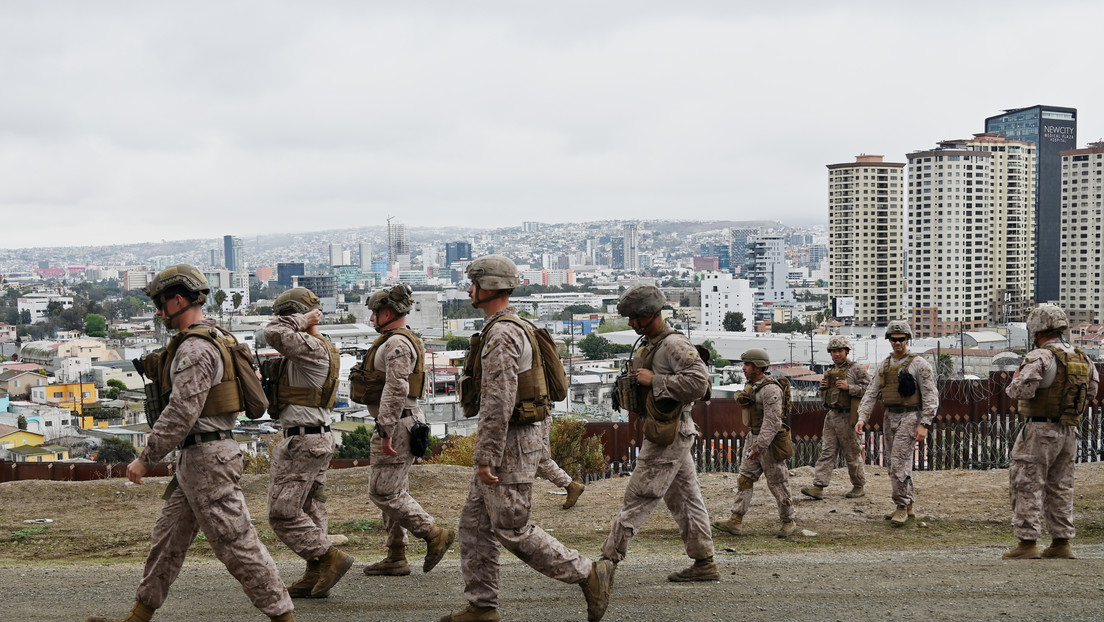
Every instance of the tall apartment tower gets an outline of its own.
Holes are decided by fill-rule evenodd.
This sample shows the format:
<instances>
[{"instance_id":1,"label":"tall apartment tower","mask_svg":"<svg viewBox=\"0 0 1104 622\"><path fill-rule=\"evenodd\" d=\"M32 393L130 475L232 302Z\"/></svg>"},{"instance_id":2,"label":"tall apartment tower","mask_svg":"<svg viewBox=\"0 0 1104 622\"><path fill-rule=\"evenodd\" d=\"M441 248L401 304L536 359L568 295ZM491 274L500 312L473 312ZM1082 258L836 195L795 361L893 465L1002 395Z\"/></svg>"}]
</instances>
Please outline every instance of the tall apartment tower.
<instances>
[{"instance_id":1,"label":"tall apartment tower","mask_svg":"<svg viewBox=\"0 0 1104 622\"><path fill-rule=\"evenodd\" d=\"M450 266L454 261L468 260L472 259L471 243L464 241L446 242L446 267Z\"/></svg>"},{"instance_id":2,"label":"tall apartment tower","mask_svg":"<svg viewBox=\"0 0 1104 622\"><path fill-rule=\"evenodd\" d=\"M747 238L749 262L750 267L748 278L750 284L754 289L756 319L772 319L773 309L775 304L791 302L793 297L787 283L789 270L785 254L785 240L781 234L761 234Z\"/></svg>"},{"instance_id":3,"label":"tall apartment tower","mask_svg":"<svg viewBox=\"0 0 1104 622\"><path fill-rule=\"evenodd\" d=\"M987 151L976 151L948 141L933 150L909 153L908 181L909 205L906 278L909 285L906 299L915 336L921 338L946 336L962 331L978 330L988 325L993 297L991 259L992 154Z\"/></svg>"},{"instance_id":4,"label":"tall apartment tower","mask_svg":"<svg viewBox=\"0 0 1104 622\"><path fill-rule=\"evenodd\" d=\"M362 273L372 272L372 260L373 248L371 243L367 242L359 242L359 249L358 264Z\"/></svg>"},{"instance_id":5,"label":"tall apartment tower","mask_svg":"<svg viewBox=\"0 0 1104 622\"><path fill-rule=\"evenodd\" d=\"M388 263L392 265L400 261L400 255L409 255L410 251L408 247L406 225L403 223L392 222L392 218L388 218Z\"/></svg>"},{"instance_id":6,"label":"tall apartment tower","mask_svg":"<svg viewBox=\"0 0 1104 622\"><path fill-rule=\"evenodd\" d=\"M329 246L329 262L331 267L334 266L344 265L344 257L343 248L340 243L331 243Z\"/></svg>"},{"instance_id":7,"label":"tall apartment tower","mask_svg":"<svg viewBox=\"0 0 1104 622\"><path fill-rule=\"evenodd\" d=\"M748 238L759 233L759 229L745 228L731 228L729 232L730 238L730 247L729 251L730 261L730 268L733 273L739 273L746 276L749 272Z\"/></svg>"},{"instance_id":8,"label":"tall apartment tower","mask_svg":"<svg viewBox=\"0 0 1104 622\"><path fill-rule=\"evenodd\" d=\"M1041 302L1058 301L1060 280L1055 277L1059 274L1061 247L1060 231L1062 184L1062 151L1076 149L1077 112L1075 108L1038 105L1026 108L1012 109L985 120L985 132L1002 134L1011 139L1034 143L1037 148L1037 160L1035 185L1036 213L1034 222L1035 232L1035 300Z\"/></svg>"},{"instance_id":9,"label":"tall apartment tower","mask_svg":"<svg viewBox=\"0 0 1104 622\"><path fill-rule=\"evenodd\" d=\"M832 298L854 298L854 323L863 326L885 326L891 320L904 318L904 272L905 164L884 162L882 155L859 155L854 163L828 164L829 192L829 242L827 251L829 268L829 291Z\"/></svg>"},{"instance_id":10,"label":"tall apartment tower","mask_svg":"<svg viewBox=\"0 0 1104 622\"><path fill-rule=\"evenodd\" d=\"M240 238L227 234L224 238L224 248L223 255L225 268L232 271L244 269L244 263L242 258L243 250L243 244Z\"/></svg>"},{"instance_id":11,"label":"tall apartment tower","mask_svg":"<svg viewBox=\"0 0 1104 622\"><path fill-rule=\"evenodd\" d=\"M1061 151L1062 194L1061 199L1061 257L1059 285L1059 304L1066 312L1071 323L1076 322L1104 323L1104 293L1100 276L1104 267L1104 236L1101 229L1104 224L1104 202L1101 197L1104 192L1104 142L1093 142L1085 148Z\"/></svg>"},{"instance_id":12,"label":"tall apartment tower","mask_svg":"<svg viewBox=\"0 0 1104 622\"><path fill-rule=\"evenodd\" d=\"M623 225L623 258L625 270L635 272L640 270L639 258L638 237L638 228L636 223L627 223Z\"/></svg>"}]
</instances>

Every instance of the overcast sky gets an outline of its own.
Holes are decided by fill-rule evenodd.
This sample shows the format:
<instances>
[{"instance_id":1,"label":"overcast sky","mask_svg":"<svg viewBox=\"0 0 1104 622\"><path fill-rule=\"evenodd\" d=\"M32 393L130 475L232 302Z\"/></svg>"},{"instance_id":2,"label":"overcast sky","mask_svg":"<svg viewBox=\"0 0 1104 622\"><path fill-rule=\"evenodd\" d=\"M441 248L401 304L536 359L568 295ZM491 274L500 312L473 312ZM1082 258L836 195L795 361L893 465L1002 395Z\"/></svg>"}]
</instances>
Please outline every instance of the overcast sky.
<instances>
[{"instance_id":1,"label":"overcast sky","mask_svg":"<svg viewBox=\"0 0 1104 622\"><path fill-rule=\"evenodd\" d=\"M380 225L390 214L409 226L450 225L500 227L527 221L564 222L612 218L775 219L795 225L827 223L827 163L850 162L862 152L903 163L906 153L983 131L984 118L1008 108L1045 104L1078 108L1078 146L1104 138L1104 88L1100 68L1104 1L753 2L633 1L249 2L11 1L0 3L0 247L101 244Z\"/></svg>"}]
</instances>

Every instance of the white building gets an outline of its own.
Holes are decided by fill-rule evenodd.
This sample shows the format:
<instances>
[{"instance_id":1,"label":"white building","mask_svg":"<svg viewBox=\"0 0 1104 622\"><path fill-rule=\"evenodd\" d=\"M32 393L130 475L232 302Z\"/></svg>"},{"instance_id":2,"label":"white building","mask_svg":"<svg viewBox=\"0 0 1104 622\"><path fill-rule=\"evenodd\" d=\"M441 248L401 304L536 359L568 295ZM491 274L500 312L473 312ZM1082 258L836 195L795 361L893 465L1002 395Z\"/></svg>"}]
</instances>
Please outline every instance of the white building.
<instances>
[{"instance_id":1,"label":"white building","mask_svg":"<svg viewBox=\"0 0 1104 622\"><path fill-rule=\"evenodd\" d=\"M760 234L747 238L747 245L750 268L749 279L750 285L755 289L756 317L763 319L772 319L774 306L790 304L793 300L792 291L788 286L788 264L785 257L785 239L780 234Z\"/></svg>"},{"instance_id":2,"label":"white building","mask_svg":"<svg viewBox=\"0 0 1104 622\"><path fill-rule=\"evenodd\" d=\"M29 312L31 324L46 320L48 318L47 309L51 302L56 302L60 304L63 309L70 309L73 305L73 297L59 295L48 293L32 292L18 298L17 303L18 310L21 314L25 311Z\"/></svg>"},{"instance_id":3,"label":"white building","mask_svg":"<svg viewBox=\"0 0 1104 622\"><path fill-rule=\"evenodd\" d=\"M722 331L726 314L731 312L743 314L745 332L754 332L754 307L755 293L747 279L736 279L731 273L710 272L703 274L700 284L702 305L701 310L702 330Z\"/></svg>"},{"instance_id":4,"label":"white building","mask_svg":"<svg viewBox=\"0 0 1104 622\"><path fill-rule=\"evenodd\" d=\"M1062 151L1062 170L1060 271L1059 304L1067 313L1071 323L1079 322L1104 323L1104 293L1100 276L1104 267L1104 248L1101 228L1104 224L1104 142L1089 143L1087 148Z\"/></svg>"}]
</instances>

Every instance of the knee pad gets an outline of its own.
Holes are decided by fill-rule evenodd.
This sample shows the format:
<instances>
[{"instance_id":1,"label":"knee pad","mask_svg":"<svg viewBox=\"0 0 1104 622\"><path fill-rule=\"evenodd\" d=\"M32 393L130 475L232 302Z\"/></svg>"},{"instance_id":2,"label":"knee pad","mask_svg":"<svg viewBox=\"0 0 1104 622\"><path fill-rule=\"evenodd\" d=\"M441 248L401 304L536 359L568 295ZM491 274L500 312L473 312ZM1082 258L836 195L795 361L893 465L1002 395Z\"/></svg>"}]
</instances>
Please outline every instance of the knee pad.
<instances>
[{"instance_id":1,"label":"knee pad","mask_svg":"<svg viewBox=\"0 0 1104 622\"><path fill-rule=\"evenodd\" d=\"M753 487L755 482L751 479L743 475L739 475L737 483L737 489L740 491L751 490Z\"/></svg>"}]
</instances>

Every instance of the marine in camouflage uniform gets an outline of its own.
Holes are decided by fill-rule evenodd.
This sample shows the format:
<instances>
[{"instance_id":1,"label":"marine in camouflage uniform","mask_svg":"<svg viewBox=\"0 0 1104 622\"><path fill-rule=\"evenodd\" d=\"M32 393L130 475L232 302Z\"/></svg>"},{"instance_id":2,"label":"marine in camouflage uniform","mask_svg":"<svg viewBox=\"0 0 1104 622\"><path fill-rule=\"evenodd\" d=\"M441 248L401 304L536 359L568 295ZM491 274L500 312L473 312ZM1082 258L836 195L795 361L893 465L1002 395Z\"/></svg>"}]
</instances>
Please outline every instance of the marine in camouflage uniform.
<instances>
[{"instance_id":1,"label":"marine in camouflage uniform","mask_svg":"<svg viewBox=\"0 0 1104 622\"><path fill-rule=\"evenodd\" d=\"M406 557L407 530L427 542L427 552L423 565L423 572L429 572L439 563L456 537L456 531L435 526L435 521L409 493L409 472L415 459L411 449L411 430L415 424L426 422L415 397L410 396L410 378L424 349L416 351L414 341L396 330L406 328L405 318L413 302L410 288L402 283L390 289L376 292L369 300L373 325L381 334L381 339L367 354L373 357L373 369L385 371L385 378L379 402L366 404L377 423L371 441L372 468L370 473L369 498L382 512L388 554L384 559L365 568L364 573L371 576L380 575L403 576L411 573Z\"/></svg>"},{"instance_id":2,"label":"marine in camouflage uniform","mask_svg":"<svg viewBox=\"0 0 1104 622\"><path fill-rule=\"evenodd\" d=\"M911 327L904 321L891 321L887 327L885 335L894 351L879 364L859 407L858 422L854 429L860 435L874 408L876 401L881 400L885 406L883 429L884 454L888 457L888 472L890 479L892 499L896 508L884 517L894 526L901 526L914 516L914 487L912 477L914 461L914 443L924 441L937 413L939 396L931 364L923 357L909 352L908 343L912 336ZM915 392L904 396L900 382L902 371L907 372L915 386Z\"/></svg>"},{"instance_id":3,"label":"marine in camouflage uniform","mask_svg":"<svg viewBox=\"0 0 1104 622\"><path fill-rule=\"evenodd\" d=\"M324 494L326 475L335 447L334 439L329 427L331 410L327 404L307 405L307 400L283 405L278 414L285 437L271 451L271 480L268 501L268 520L277 537L308 564L303 577L287 588L293 598L324 598L353 564L353 558L333 546L328 534L328 517ZM272 309L278 316L264 328L265 341L287 359L287 381L290 387L303 387L321 392L327 381L336 382L336 378L330 378L331 358L340 355L318 328L322 319L321 302L308 288L294 288L279 295Z\"/></svg>"},{"instance_id":4,"label":"marine in camouflage uniform","mask_svg":"<svg viewBox=\"0 0 1104 622\"><path fill-rule=\"evenodd\" d=\"M518 283L517 268L508 258L491 255L470 263L467 273L472 282L468 292L474 306L485 313L490 328L484 329L480 347L467 355L480 357L481 373L478 414L479 422L473 460L475 466L466 502L462 508L459 526L461 564L468 607L439 619L443 622L494 622L499 620L499 544L531 567L554 580L581 585L588 605L588 620L596 622L604 615L612 582L613 567L610 561L595 562L569 548L530 521L533 482L544 451L541 424L512 422L520 374L532 368L534 350L523 329L510 321L495 321L504 316L517 315L507 296Z\"/></svg>"},{"instance_id":5,"label":"marine in camouflage uniform","mask_svg":"<svg viewBox=\"0 0 1104 622\"><path fill-rule=\"evenodd\" d=\"M1086 356L1062 340L1062 333L1069 328L1065 313L1054 305L1044 304L1033 310L1028 319L1028 328L1036 348L1029 353L1006 390L1008 396L1019 401L1019 411L1025 420L1013 448L1009 470L1009 488L1013 514L1013 534L1021 541L1003 556L1007 559L1074 558L1070 541L1076 534L1073 522L1074 476L1080 413L1063 416L1060 411L1062 396L1083 394L1089 400L1097 394L1099 377L1095 364ZM1036 544L1042 535L1040 515L1045 516L1047 528L1053 543L1040 553ZM1060 364L1059 355L1066 359L1066 364ZM1078 387L1077 379L1088 385Z\"/></svg>"},{"instance_id":6,"label":"marine in camouflage uniform","mask_svg":"<svg viewBox=\"0 0 1104 622\"><path fill-rule=\"evenodd\" d=\"M655 286L643 285L626 291L617 305L619 314L629 317L629 325L642 337L643 345L638 349L631 371L637 384L646 388L654 403L664 399L678 412L676 421L670 422L677 427L670 444L664 445L645 438L637 458L637 464L627 485L621 510L612 523L610 533L600 549L604 557L618 563L625 558L632 540L662 499L677 523L686 554L694 561L691 566L668 576L669 581L679 582L720 580L719 571L713 559L714 550L709 518L691 451L701 433L690 415L694 402L704 397L709 389L709 371L686 335L667 326L660 314L666 297ZM652 416L647 412L635 413L643 419Z\"/></svg>"},{"instance_id":7,"label":"marine in camouflage uniform","mask_svg":"<svg viewBox=\"0 0 1104 622\"><path fill-rule=\"evenodd\" d=\"M730 518L726 521L714 523L714 527L734 535L742 535L742 520L751 506L755 483L761 476L766 478L768 489L776 499L781 526L777 536L784 539L796 532L796 511L789 486L788 471L785 459L779 460L772 451L772 445L779 434L789 434L783 427L783 388L765 372L770 363L768 355L763 349L753 349L741 354L747 385L738 400L748 413L746 423L750 429L746 442L747 453L742 461L737 483L737 492L732 505Z\"/></svg>"},{"instance_id":8,"label":"marine in camouflage uniform","mask_svg":"<svg viewBox=\"0 0 1104 622\"><path fill-rule=\"evenodd\" d=\"M851 418L852 408L856 409L871 379L864 369L847 358L851 348L850 342L846 337L836 335L829 340L828 349L835 363L821 382L821 394L826 409L826 413L821 436L822 450L815 467L813 485L801 489L802 493L815 499L823 499L824 488L828 487L838 458L842 453L853 489L844 495L848 498L864 497L865 476L858 438Z\"/></svg>"},{"instance_id":9,"label":"marine in camouflage uniform","mask_svg":"<svg viewBox=\"0 0 1104 622\"><path fill-rule=\"evenodd\" d=\"M201 529L215 554L237 580L254 606L276 622L294 622L293 605L273 560L255 532L240 484L244 459L231 431L236 425L238 413L200 417L209 392L223 377L223 360L217 347L204 339L195 337L184 340L169 363L172 395L148 436L147 444L138 457L127 466L127 478L139 485L150 468L173 450L181 446L172 490L154 527L150 550L132 609L125 618L111 620L100 616L89 617L86 622L148 622L165 601L171 585L180 574L187 551ZM200 325L214 327L215 321L203 319L202 306L210 289L203 275L193 267L183 263L160 272L146 290L157 307L157 314L170 330Z\"/></svg>"}]
</instances>

